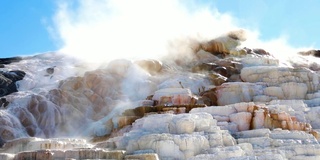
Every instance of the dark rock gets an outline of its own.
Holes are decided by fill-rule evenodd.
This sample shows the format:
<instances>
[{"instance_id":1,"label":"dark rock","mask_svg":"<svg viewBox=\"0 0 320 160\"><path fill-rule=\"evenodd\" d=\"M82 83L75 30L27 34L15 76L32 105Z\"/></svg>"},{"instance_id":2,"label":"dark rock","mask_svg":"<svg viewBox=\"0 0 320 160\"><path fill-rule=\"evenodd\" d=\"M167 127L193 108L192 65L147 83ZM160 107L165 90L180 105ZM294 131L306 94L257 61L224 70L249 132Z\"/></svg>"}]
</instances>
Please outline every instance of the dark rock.
<instances>
[{"instance_id":1,"label":"dark rock","mask_svg":"<svg viewBox=\"0 0 320 160\"><path fill-rule=\"evenodd\" d=\"M214 70L215 72L225 77L229 77L230 75L228 72L227 68L225 67L216 67Z\"/></svg>"},{"instance_id":2,"label":"dark rock","mask_svg":"<svg viewBox=\"0 0 320 160\"><path fill-rule=\"evenodd\" d=\"M320 58L320 50L308 50L310 51L300 52L299 53L300 55L307 56L312 56Z\"/></svg>"},{"instance_id":3,"label":"dark rock","mask_svg":"<svg viewBox=\"0 0 320 160\"><path fill-rule=\"evenodd\" d=\"M5 141L5 140L2 139L2 137L0 137L0 147L1 149L6 142Z\"/></svg>"},{"instance_id":4,"label":"dark rock","mask_svg":"<svg viewBox=\"0 0 320 160\"><path fill-rule=\"evenodd\" d=\"M252 49L246 47L242 48L245 50L247 54L252 54Z\"/></svg>"},{"instance_id":5,"label":"dark rock","mask_svg":"<svg viewBox=\"0 0 320 160\"><path fill-rule=\"evenodd\" d=\"M253 49L253 52L260 55L269 55L271 54L263 49Z\"/></svg>"},{"instance_id":6,"label":"dark rock","mask_svg":"<svg viewBox=\"0 0 320 160\"><path fill-rule=\"evenodd\" d=\"M0 101L0 107L2 107L6 108L7 107L9 103L6 99L7 98L1 98Z\"/></svg>"},{"instance_id":7,"label":"dark rock","mask_svg":"<svg viewBox=\"0 0 320 160\"><path fill-rule=\"evenodd\" d=\"M0 58L0 64L9 64L14 62L18 62L22 60L24 58L20 57L11 57L9 58Z\"/></svg>"},{"instance_id":8,"label":"dark rock","mask_svg":"<svg viewBox=\"0 0 320 160\"><path fill-rule=\"evenodd\" d=\"M264 55L269 55L271 54L263 49L258 48L254 49L249 49L251 48L244 47L243 49L245 50L247 54L251 54Z\"/></svg>"},{"instance_id":9,"label":"dark rock","mask_svg":"<svg viewBox=\"0 0 320 160\"><path fill-rule=\"evenodd\" d=\"M193 67L192 68L192 72L197 72L210 71L214 70L216 67L220 67L216 64L214 63L201 63L203 64L199 64Z\"/></svg>"},{"instance_id":10,"label":"dark rock","mask_svg":"<svg viewBox=\"0 0 320 160\"><path fill-rule=\"evenodd\" d=\"M234 74L239 74L241 69L242 69L241 63L240 65L239 63L234 61L228 60L223 59L223 60L216 61L214 62L220 66L221 67L217 67L214 71L228 78Z\"/></svg>"},{"instance_id":11,"label":"dark rock","mask_svg":"<svg viewBox=\"0 0 320 160\"><path fill-rule=\"evenodd\" d=\"M9 94L8 93L7 89L3 88L0 88L0 96L4 96Z\"/></svg>"},{"instance_id":12,"label":"dark rock","mask_svg":"<svg viewBox=\"0 0 320 160\"><path fill-rule=\"evenodd\" d=\"M23 79L25 75L25 72L17 70L13 70L15 71L3 72L5 71L0 71L0 97L10 94L14 92L18 92L17 87L15 82Z\"/></svg>"},{"instance_id":13,"label":"dark rock","mask_svg":"<svg viewBox=\"0 0 320 160\"><path fill-rule=\"evenodd\" d=\"M54 67L49 67L51 68L47 68L46 71L48 74L53 74L54 72Z\"/></svg>"},{"instance_id":14,"label":"dark rock","mask_svg":"<svg viewBox=\"0 0 320 160\"><path fill-rule=\"evenodd\" d=\"M214 62L215 63L220 66L225 67L230 67L228 66L235 67L236 67L236 65L238 62L233 61L229 59L221 59Z\"/></svg>"},{"instance_id":15,"label":"dark rock","mask_svg":"<svg viewBox=\"0 0 320 160\"><path fill-rule=\"evenodd\" d=\"M12 70L14 71L5 72L1 72L0 70L0 74L1 74L7 78L8 78L13 81L15 82L23 79L26 73L24 71L16 70Z\"/></svg>"},{"instance_id":16,"label":"dark rock","mask_svg":"<svg viewBox=\"0 0 320 160\"><path fill-rule=\"evenodd\" d=\"M213 63L204 63L198 64L194 66L191 68L192 72L198 73L201 72L206 72L210 74L212 74L212 72L216 73L224 77L230 78L229 77L235 74L239 74L241 69L242 69L242 65L241 67L238 62L233 61L229 60L225 60L221 59L222 60L218 60Z\"/></svg>"},{"instance_id":17,"label":"dark rock","mask_svg":"<svg viewBox=\"0 0 320 160\"><path fill-rule=\"evenodd\" d=\"M12 82L12 80L11 80L0 73L0 86L1 88L0 89L4 87L8 87Z\"/></svg>"}]
</instances>

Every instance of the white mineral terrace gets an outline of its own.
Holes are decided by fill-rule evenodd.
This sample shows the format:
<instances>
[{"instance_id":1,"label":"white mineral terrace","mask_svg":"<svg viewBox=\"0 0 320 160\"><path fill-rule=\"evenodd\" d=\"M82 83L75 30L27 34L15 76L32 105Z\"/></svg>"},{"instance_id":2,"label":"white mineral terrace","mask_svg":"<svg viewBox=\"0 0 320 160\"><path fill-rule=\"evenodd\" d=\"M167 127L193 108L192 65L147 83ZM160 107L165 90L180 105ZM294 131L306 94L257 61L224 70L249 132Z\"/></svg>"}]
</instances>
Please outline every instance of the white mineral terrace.
<instances>
[{"instance_id":1,"label":"white mineral terrace","mask_svg":"<svg viewBox=\"0 0 320 160\"><path fill-rule=\"evenodd\" d=\"M261 49L250 49L241 47L238 39L226 36L206 42L200 42L194 45L194 51L190 57L172 56L157 60L137 60L117 59L106 64L96 65L90 64L56 53L48 53L27 58L20 61L4 65L3 72L18 70L24 71L27 75L21 80L16 82L17 91L1 97L0 124L0 160L41 159L113 159L168 160L176 159L201 160L205 159L218 160L224 159L233 160L264 160L268 159L279 160L313 160L320 159L319 131L320 127L320 59L311 55L294 54L289 60L284 61ZM1 75L3 84L10 84L12 80Z\"/></svg>"}]
</instances>

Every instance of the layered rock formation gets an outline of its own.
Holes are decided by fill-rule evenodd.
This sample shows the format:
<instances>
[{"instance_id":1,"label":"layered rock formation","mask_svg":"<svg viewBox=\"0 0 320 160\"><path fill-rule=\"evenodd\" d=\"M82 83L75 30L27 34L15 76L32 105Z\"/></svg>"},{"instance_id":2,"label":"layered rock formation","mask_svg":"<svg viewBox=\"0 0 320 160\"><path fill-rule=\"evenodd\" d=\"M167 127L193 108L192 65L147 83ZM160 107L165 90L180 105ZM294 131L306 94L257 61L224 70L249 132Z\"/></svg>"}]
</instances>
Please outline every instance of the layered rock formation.
<instances>
[{"instance_id":1,"label":"layered rock formation","mask_svg":"<svg viewBox=\"0 0 320 160\"><path fill-rule=\"evenodd\" d=\"M202 41L191 44L192 56L188 58L172 56L169 60L164 58L135 60L119 59L102 64L88 64L68 56L56 53L48 53L20 59L0 59L3 66L0 71L1 92L0 131L1 159L137 159L306 159L319 159L320 101L320 66L316 51L295 54L291 60L284 62L263 49L240 46L245 39L245 31L239 30L208 41ZM314 56L311 61L310 56Z\"/></svg>"}]
</instances>

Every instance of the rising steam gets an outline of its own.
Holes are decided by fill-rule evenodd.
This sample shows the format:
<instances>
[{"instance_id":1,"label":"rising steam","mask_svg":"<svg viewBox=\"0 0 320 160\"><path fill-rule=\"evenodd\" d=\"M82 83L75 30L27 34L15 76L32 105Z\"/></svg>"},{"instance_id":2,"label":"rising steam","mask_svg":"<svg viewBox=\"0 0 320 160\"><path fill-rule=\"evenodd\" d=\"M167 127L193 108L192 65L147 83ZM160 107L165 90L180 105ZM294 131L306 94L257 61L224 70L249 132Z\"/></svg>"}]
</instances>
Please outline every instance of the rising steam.
<instances>
[{"instance_id":1,"label":"rising steam","mask_svg":"<svg viewBox=\"0 0 320 160\"><path fill-rule=\"evenodd\" d=\"M166 54L172 50L171 46L176 47L175 52L186 52L185 47L187 39L200 40L210 40L228 32L242 27L237 24L237 19L228 14L220 13L217 9L207 7L213 5L208 2L200 4L192 0L185 1L175 0L137 0L133 1L127 0L80 0L78 1L60 1L54 19L55 25L54 27L63 45L61 51L87 60L96 61L107 61L118 58L157 58ZM263 48L276 55L280 58L286 58L287 53L295 53L299 50L288 45L286 39L282 37L266 41L259 40L259 32L256 30L246 30L248 37L243 45L252 48Z\"/></svg>"},{"instance_id":2,"label":"rising steam","mask_svg":"<svg viewBox=\"0 0 320 160\"><path fill-rule=\"evenodd\" d=\"M134 1L122 0L95 0L89 1L81 0L76 4L65 2L58 3L58 10L55 16L55 28L63 44L62 51L66 53L74 55L81 58L94 60L122 58L156 58L167 53L168 42L178 39L184 39L188 37L206 39L210 39L230 30L237 28L233 23L232 17L226 14L221 14L216 10L209 10L209 8L189 9L187 5L177 0L138 0Z\"/></svg>"}]
</instances>

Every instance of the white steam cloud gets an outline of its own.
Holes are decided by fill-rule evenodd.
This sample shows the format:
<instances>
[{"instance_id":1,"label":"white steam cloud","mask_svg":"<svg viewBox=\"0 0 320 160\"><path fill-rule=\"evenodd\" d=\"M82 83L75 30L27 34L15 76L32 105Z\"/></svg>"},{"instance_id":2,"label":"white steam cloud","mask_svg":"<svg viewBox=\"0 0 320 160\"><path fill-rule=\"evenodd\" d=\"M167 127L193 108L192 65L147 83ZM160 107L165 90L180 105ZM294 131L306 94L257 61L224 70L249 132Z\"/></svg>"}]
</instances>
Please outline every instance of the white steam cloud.
<instances>
[{"instance_id":1,"label":"white steam cloud","mask_svg":"<svg viewBox=\"0 0 320 160\"><path fill-rule=\"evenodd\" d=\"M177 39L182 39L187 37L198 38L213 38L229 30L237 28L233 23L232 17L226 14L220 14L217 10L211 11L207 8L191 9L185 4L177 0L137 0L133 1L127 0L81 0L76 4L62 2L58 4L58 10L55 17L55 28L63 44L61 51L82 58L94 60L122 58L154 58L167 53L168 42Z\"/></svg>"},{"instance_id":2,"label":"white steam cloud","mask_svg":"<svg viewBox=\"0 0 320 160\"><path fill-rule=\"evenodd\" d=\"M96 61L106 61L118 58L156 58L168 53L168 44L176 41L185 39L208 40L242 27L236 24L237 19L227 14L221 13L216 9L209 8L204 4L197 4L197 2L192 0L137 0L133 1L129 0L81 0L77 1L59 1L58 5L58 9L54 18L55 29L63 45L61 51L87 60ZM300 49L294 48L287 44L285 38L276 38L267 42L259 40L259 33L256 31L248 31L248 36L247 40L243 45L252 48L262 48L283 58L289 53L295 52Z\"/></svg>"}]
</instances>

